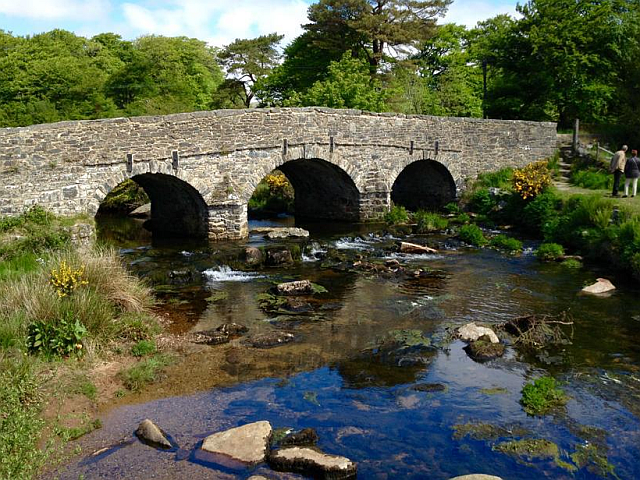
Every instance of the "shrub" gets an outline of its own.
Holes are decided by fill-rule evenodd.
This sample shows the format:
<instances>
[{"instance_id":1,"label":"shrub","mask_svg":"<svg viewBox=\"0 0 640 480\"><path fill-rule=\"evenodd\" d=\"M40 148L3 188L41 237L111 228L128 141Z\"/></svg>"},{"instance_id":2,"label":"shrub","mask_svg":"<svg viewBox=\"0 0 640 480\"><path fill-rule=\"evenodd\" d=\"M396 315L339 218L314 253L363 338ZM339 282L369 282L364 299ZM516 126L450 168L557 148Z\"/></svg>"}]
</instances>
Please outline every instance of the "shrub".
<instances>
[{"instance_id":1,"label":"shrub","mask_svg":"<svg viewBox=\"0 0 640 480\"><path fill-rule=\"evenodd\" d=\"M454 202L449 202L451 203L448 203L443 207L445 211L446 212L450 214L457 214L461 213L461 210L458 204Z\"/></svg>"},{"instance_id":2,"label":"shrub","mask_svg":"<svg viewBox=\"0 0 640 480\"><path fill-rule=\"evenodd\" d=\"M390 211L385 214L384 219L387 224L390 225L406 224L409 220L409 216L407 211L404 206L400 206L394 205L390 210Z\"/></svg>"},{"instance_id":3,"label":"shrub","mask_svg":"<svg viewBox=\"0 0 640 480\"><path fill-rule=\"evenodd\" d=\"M610 190L613 185L613 176L607 172L597 169L590 169L586 170L580 170L572 171L570 181L571 184L588 189L605 189Z\"/></svg>"},{"instance_id":4,"label":"shrub","mask_svg":"<svg viewBox=\"0 0 640 480\"><path fill-rule=\"evenodd\" d=\"M29 325L26 344L29 352L33 354L42 354L46 356L65 356L76 355L81 356L83 352L83 346L82 341L87 332L86 327L80 323L78 319L66 317L51 321L37 321Z\"/></svg>"},{"instance_id":5,"label":"shrub","mask_svg":"<svg viewBox=\"0 0 640 480\"><path fill-rule=\"evenodd\" d=\"M539 161L530 164L513 172L513 189L524 199L533 198L542 192L551 182L551 176L547 166L547 162L543 161Z\"/></svg>"},{"instance_id":6,"label":"shrub","mask_svg":"<svg viewBox=\"0 0 640 480\"><path fill-rule=\"evenodd\" d=\"M459 238L466 243L477 246L482 246L487 244L487 240L481 230L477 225L473 224L463 225L460 229L458 233Z\"/></svg>"},{"instance_id":7,"label":"shrub","mask_svg":"<svg viewBox=\"0 0 640 480\"><path fill-rule=\"evenodd\" d=\"M472 193L471 197L469 201L469 208L474 212L481 214L487 214L495 207L497 203L495 197L491 196L487 188L482 188Z\"/></svg>"},{"instance_id":8,"label":"shrub","mask_svg":"<svg viewBox=\"0 0 640 480\"><path fill-rule=\"evenodd\" d=\"M582 268L582 262L576 259L570 258L561 262L561 266L572 269L578 269Z\"/></svg>"},{"instance_id":9,"label":"shrub","mask_svg":"<svg viewBox=\"0 0 640 480\"><path fill-rule=\"evenodd\" d=\"M544 261L554 261L561 257L565 254L564 249L562 246L556 243L542 243L539 247L535 252L537 258Z\"/></svg>"},{"instance_id":10,"label":"shrub","mask_svg":"<svg viewBox=\"0 0 640 480\"><path fill-rule=\"evenodd\" d=\"M531 415L544 415L554 408L564 405L568 400L566 394L559 388L555 379L548 376L544 376L531 383L526 384L522 390L522 397L520 401L527 413Z\"/></svg>"},{"instance_id":11,"label":"shrub","mask_svg":"<svg viewBox=\"0 0 640 480\"><path fill-rule=\"evenodd\" d=\"M507 251L511 253L520 252L522 249L522 242L512 237L502 234L500 234L490 240L490 245L499 249Z\"/></svg>"},{"instance_id":12,"label":"shrub","mask_svg":"<svg viewBox=\"0 0 640 480\"><path fill-rule=\"evenodd\" d=\"M503 190L511 190L512 186L513 169L509 168L505 168L497 171L479 174L475 183L479 187L487 188L494 187Z\"/></svg>"},{"instance_id":13,"label":"shrub","mask_svg":"<svg viewBox=\"0 0 640 480\"><path fill-rule=\"evenodd\" d=\"M535 197L532 201L526 203L520 215L520 221L527 231L536 233L540 231L543 226L553 220L557 216L561 206L561 201L557 196L550 192L545 192Z\"/></svg>"},{"instance_id":14,"label":"shrub","mask_svg":"<svg viewBox=\"0 0 640 480\"><path fill-rule=\"evenodd\" d=\"M445 229L448 225L448 220L435 213L420 210L414 214L414 221L416 221L417 225L416 229L417 233L425 233Z\"/></svg>"},{"instance_id":15,"label":"shrub","mask_svg":"<svg viewBox=\"0 0 640 480\"><path fill-rule=\"evenodd\" d=\"M62 260L59 265L58 269L52 269L50 273L49 282L54 288L59 297L64 297L72 294L79 286L88 284L88 282L83 279L84 271L84 265L74 270L71 266L67 265L66 261Z\"/></svg>"},{"instance_id":16,"label":"shrub","mask_svg":"<svg viewBox=\"0 0 640 480\"><path fill-rule=\"evenodd\" d=\"M464 224L470 222L471 218L468 214L464 213L460 213L460 214L450 220L451 222Z\"/></svg>"}]
</instances>

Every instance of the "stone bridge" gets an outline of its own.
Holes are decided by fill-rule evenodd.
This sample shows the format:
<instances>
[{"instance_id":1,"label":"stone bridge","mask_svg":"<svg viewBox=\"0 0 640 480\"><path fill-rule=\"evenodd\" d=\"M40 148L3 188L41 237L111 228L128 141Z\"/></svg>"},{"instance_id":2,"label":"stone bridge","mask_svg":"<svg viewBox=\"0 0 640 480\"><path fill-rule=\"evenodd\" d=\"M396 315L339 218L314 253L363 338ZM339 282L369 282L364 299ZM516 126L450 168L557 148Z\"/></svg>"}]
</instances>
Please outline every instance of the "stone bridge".
<instances>
[{"instance_id":1,"label":"stone bridge","mask_svg":"<svg viewBox=\"0 0 640 480\"><path fill-rule=\"evenodd\" d=\"M209 237L216 240L247 237L247 204L260 180L276 167L285 173L295 189L295 217L361 221L378 220L394 202L410 209L435 207L454 199L468 178L504 167L518 167L553 155L556 142L556 124L550 123L368 113L355 110L336 110L319 108L206 111L171 115L69 122L0 129L0 215L16 215L37 204L60 215L83 214L95 215L103 198L116 186L129 177L142 186L150 197L153 229L164 233Z\"/></svg>"}]
</instances>

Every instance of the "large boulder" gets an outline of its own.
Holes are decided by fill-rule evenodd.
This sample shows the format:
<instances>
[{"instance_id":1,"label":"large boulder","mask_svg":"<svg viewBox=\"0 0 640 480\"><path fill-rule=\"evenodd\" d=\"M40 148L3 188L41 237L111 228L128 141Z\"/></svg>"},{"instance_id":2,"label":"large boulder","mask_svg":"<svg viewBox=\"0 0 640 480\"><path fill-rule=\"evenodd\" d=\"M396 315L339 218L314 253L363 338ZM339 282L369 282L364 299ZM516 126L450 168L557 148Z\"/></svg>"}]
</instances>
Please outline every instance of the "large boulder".
<instances>
[{"instance_id":1,"label":"large boulder","mask_svg":"<svg viewBox=\"0 0 640 480\"><path fill-rule=\"evenodd\" d=\"M607 279L603 278L598 278L596 283L585 287L581 290L583 293L596 294L600 294L607 293L611 291L615 290L616 287Z\"/></svg>"},{"instance_id":2,"label":"large boulder","mask_svg":"<svg viewBox=\"0 0 640 480\"><path fill-rule=\"evenodd\" d=\"M469 356L474 360L481 362L500 357L505 353L505 347L501 342L493 343L488 335L484 335L474 341L471 341L465 348L465 350Z\"/></svg>"},{"instance_id":3,"label":"large boulder","mask_svg":"<svg viewBox=\"0 0 640 480\"><path fill-rule=\"evenodd\" d=\"M314 448L304 447L293 447L272 451L269 457L269 463L275 470L300 473L306 476L323 479L349 479L356 478L357 468L357 464L345 457L326 454Z\"/></svg>"},{"instance_id":4,"label":"large boulder","mask_svg":"<svg viewBox=\"0 0 640 480\"><path fill-rule=\"evenodd\" d=\"M235 460L250 464L254 464L259 463L265 460L270 438L272 433L272 429L271 424L267 421L261 421L248 424L225 431L216 433L211 435L205 439L202 445L202 450L212 453L225 455Z\"/></svg>"},{"instance_id":5,"label":"large boulder","mask_svg":"<svg viewBox=\"0 0 640 480\"><path fill-rule=\"evenodd\" d=\"M148 203L138 207L129 213L129 216L141 218L149 218L151 214L151 203Z\"/></svg>"},{"instance_id":6,"label":"large boulder","mask_svg":"<svg viewBox=\"0 0 640 480\"><path fill-rule=\"evenodd\" d=\"M140 424L138 428L135 432L136 435L142 442L152 446L167 449L172 448L172 445L160 428L155 423L148 419L144 419Z\"/></svg>"},{"instance_id":7,"label":"large boulder","mask_svg":"<svg viewBox=\"0 0 640 480\"><path fill-rule=\"evenodd\" d=\"M293 263L293 257L291 253L292 252L285 248L280 248L278 249L271 249L267 251L266 260L266 264L270 266L277 266L289 264Z\"/></svg>"},{"instance_id":8,"label":"large boulder","mask_svg":"<svg viewBox=\"0 0 640 480\"><path fill-rule=\"evenodd\" d=\"M470 323L458 328L457 332L458 338L464 341L469 342L475 341L483 336L487 335L492 343L499 343L499 339L493 330L487 327L478 326L472 322Z\"/></svg>"}]
</instances>

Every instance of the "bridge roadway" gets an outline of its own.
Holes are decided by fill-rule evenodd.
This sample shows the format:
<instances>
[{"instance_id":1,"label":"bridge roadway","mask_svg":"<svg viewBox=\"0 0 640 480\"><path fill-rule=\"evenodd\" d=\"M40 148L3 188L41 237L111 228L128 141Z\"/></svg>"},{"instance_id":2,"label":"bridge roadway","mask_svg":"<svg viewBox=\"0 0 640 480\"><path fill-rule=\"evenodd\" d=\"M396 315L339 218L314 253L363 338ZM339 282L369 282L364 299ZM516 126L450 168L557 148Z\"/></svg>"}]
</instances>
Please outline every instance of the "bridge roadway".
<instances>
[{"instance_id":1,"label":"bridge roadway","mask_svg":"<svg viewBox=\"0 0 640 480\"><path fill-rule=\"evenodd\" d=\"M129 177L141 185L150 197L153 230L161 233L207 237L217 240L247 237L247 204L260 180L275 168L282 170L294 186L296 217L364 221L379 219L394 201L411 209L435 207L456 198L468 178L504 167L519 167L553 155L556 143L555 123L370 113L357 110L310 108L222 110L155 116L66 122L0 129L0 215L17 215L35 204L61 215L96 213L102 200L116 186Z\"/></svg>"}]
</instances>

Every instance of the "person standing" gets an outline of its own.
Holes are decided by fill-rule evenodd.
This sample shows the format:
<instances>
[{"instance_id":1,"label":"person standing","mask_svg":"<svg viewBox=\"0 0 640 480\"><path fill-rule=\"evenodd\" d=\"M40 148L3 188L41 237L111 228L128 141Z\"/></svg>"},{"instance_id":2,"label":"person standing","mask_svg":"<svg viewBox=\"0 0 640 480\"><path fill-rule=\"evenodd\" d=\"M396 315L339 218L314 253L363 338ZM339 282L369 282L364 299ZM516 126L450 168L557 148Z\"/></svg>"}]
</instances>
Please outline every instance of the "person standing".
<instances>
[{"instance_id":1,"label":"person standing","mask_svg":"<svg viewBox=\"0 0 640 480\"><path fill-rule=\"evenodd\" d=\"M613 156L610 163L609 169L610 173L614 173L614 181L612 195L613 197L617 197L620 184L620 180L624 172L626 160L626 152L628 148L627 145L623 145Z\"/></svg>"},{"instance_id":2,"label":"person standing","mask_svg":"<svg viewBox=\"0 0 640 480\"><path fill-rule=\"evenodd\" d=\"M632 157L626 161L624 173L625 174L624 197L628 197L629 184L632 183L632 193L631 197L635 197L637 192L638 177L640 177L640 160L637 155L638 155L638 150L632 150L631 153Z\"/></svg>"}]
</instances>

